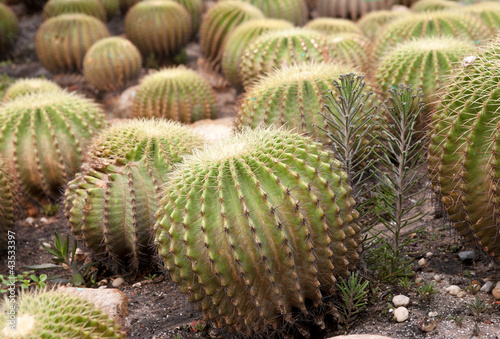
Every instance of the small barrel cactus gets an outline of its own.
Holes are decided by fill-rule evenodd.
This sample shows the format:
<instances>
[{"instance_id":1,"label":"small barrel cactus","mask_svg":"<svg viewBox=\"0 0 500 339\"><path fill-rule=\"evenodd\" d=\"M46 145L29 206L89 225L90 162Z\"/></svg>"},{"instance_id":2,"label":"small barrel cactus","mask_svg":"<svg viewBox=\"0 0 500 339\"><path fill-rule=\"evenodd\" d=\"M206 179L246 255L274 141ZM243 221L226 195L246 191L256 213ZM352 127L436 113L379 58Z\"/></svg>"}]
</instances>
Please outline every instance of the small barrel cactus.
<instances>
[{"instance_id":1,"label":"small barrel cactus","mask_svg":"<svg viewBox=\"0 0 500 339\"><path fill-rule=\"evenodd\" d=\"M174 57L188 42L191 36L191 17L185 7L175 1L165 0L153 0L138 3L129 10L125 18L125 32L127 37L139 50L144 58L148 58L153 56L158 60L163 60L170 57Z\"/></svg>"},{"instance_id":2,"label":"small barrel cactus","mask_svg":"<svg viewBox=\"0 0 500 339\"><path fill-rule=\"evenodd\" d=\"M363 16L369 12L381 10L389 9L392 1L388 0L316 0L316 8L318 13L325 17L333 17L350 18L355 20Z\"/></svg>"},{"instance_id":3,"label":"small barrel cactus","mask_svg":"<svg viewBox=\"0 0 500 339\"><path fill-rule=\"evenodd\" d=\"M374 42L371 55L376 64L381 61L382 57L398 44L413 38L417 38L439 36L448 36L455 37L462 40L469 40L477 44L489 38L491 34L491 29L484 24L477 18L470 14L453 11L443 11L441 12L426 12L408 16L387 25Z\"/></svg>"},{"instance_id":4,"label":"small barrel cactus","mask_svg":"<svg viewBox=\"0 0 500 339\"><path fill-rule=\"evenodd\" d=\"M191 17L191 26L192 36L196 36L199 30L202 20L202 16L204 8L204 4L203 0L173 0L184 6L190 15Z\"/></svg>"},{"instance_id":5,"label":"small barrel cactus","mask_svg":"<svg viewBox=\"0 0 500 339\"><path fill-rule=\"evenodd\" d=\"M82 166L83 170L69 183L65 193L65 213L73 234L79 239L85 240L87 246L96 258L108 264L118 274L136 274L145 272L156 264L156 252L153 241L154 214L158 208L159 188L165 181L174 164L181 162L184 155L190 153L196 147L200 147L204 141L190 129L177 123L160 120L132 120L113 127L103 132L89 148L88 157L89 164Z\"/></svg>"},{"instance_id":6,"label":"small barrel cactus","mask_svg":"<svg viewBox=\"0 0 500 339\"><path fill-rule=\"evenodd\" d=\"M14 179L11 175L8 168L4 165L4 161L0 158L0 234L0 256L7 247L9 239L9 231L12 231L15 221L15 211L17 204L17 193Z\"/></svg>"},{"instance_id":7,"label":"small barrel cactus","mask_svg":"<svg viewBox=\"0 0 500 339\"><path fill-rule=\"evenodd\" d=\"M416 2L410 7L413 12L436 11L452 9L456 9L460 7L460 6L461 5L456 2L444 0L421 0Z\"/></svg>"},{"instance_id":8,"label":"small barrel cactus","mask_svg":"<svg viewBox=\"0 0 500 339\"><path fill-rule=\"evenodd\" d=\"M21 339L36 338L75 338L92 337L106 339L126 339L126 334L113 319L104 313L91 302L53 290L39 290L34 292L23 293L14 305L6 297L0 309L0 330L4 338L17 338ZM8 314L14 308L16 312L15 329L11 328Z\"/></svg>"},{"instance_id":9,"label":"small barrel cactus","mask_svg":"<svg viewBox=\"0 0 500 339\"><path fill-rule=\"evenodd\" d=\"M471 53L474 48L472 41L462 41L456 38L448 37L433 37L417 39L405 42L397 46L384 57L380 63L376 72L377 81L385 93L392 88L397 88L399 84L412 85L413 88L421 88L423 91L423 102L429 105L438 99L436 93L443 85L450 75L450 71L460 62L467 53Z\"/></svg>"},{"instance_id":10,"label":"small barrel cactus","mask_svg":"<svg viewBox=\"0 0 500 339\"><path fill-rule=\"evenodd\" d=\"M238 0L247 2L253 5L262 11L262 12L267 18L284 19L298 26L303 26L307 22L309 13L305 0Z\"/></svg>"},{"instance_id":11,"label":"small barrel cactus","mask_svg":"<svg viewBox=\"0 0 500 339\"><path fill-rule=\"evenodd\" d=\"M37 55L43 66L53 73L62 73L66 72L79 71L82 67L85 54L92 44L101 39L111 35L104 24L96 18L82 14L64 14L56 17L50 18L43 23L37 32L35 40L35 46Z\"/></svg>"},{"instance_id":12,"label":"small barrel cactus","mask_svg":"<svg viewBox=\"0 0 500 339\"><path fill-rule=\"evenodd\" d=\"M17 17L11 9L5 5L0 3L0 58L5 57L9 51L13 46L18 37L19 25Z\"/></svg>"},{"instance_id":13,"label":"small barrel cactus","mask_svg":"<svg viewBox=\"0 0 500 339\"><path fill-rule=\"evenodd\" d=\"M357 24L366 36L371 39L375 39L386 25L398 19L403 18L411 14L408 12L393 11L387 10L382 10L369 13L361 18L357 23Z\"/></svg>"},{"instance_id":14,"label":"small barrel cactus","mask_svg":"<svg viewBox=\"0 0 500 339\"><path fill-rule=\"evenodd\" d=\"M481 21L493 30L500 31L500 2L486 1L482 2L469 6L465 6L460 8L461 11L470 13L480 17Z\"/></svg>"},{"instance_id":15,"label":"small barrel cactus","mask_svg":"<svg viewBox=\"0 0 500 339\"><path fill-rule=\"evenodd\" d=\"M103 6L105 10L107 18L109 19L115 15L118 9L119 5L119 0L99 0Z\"/></svg>"},{"instance_id":16,"label":"small barrel cactus","mask_svg":"<svg viewBox=\"0 0 500 339\"><path fill-rule=\"evenodd\" d=\"M500 260L500 221L498 211L498 205L500 190L499 181L500 117L500 88L498 84L500 80L500 40L497 39L494 43L477 53L464 59L460 68L454 71L454 76L444 89L432 120L429 150L429 168L433 186L439 194L451 220L460 234L471 240L479 243L493 257Z\"/></svg>"},{"instance_id":17,"label":"small barrel cactus","mask_svg":"<svg viewBox=\"0 0 500 339\"><path fill-rule=\"evenodd\" d=\"M106 21L106 13L105 9L100 0L49 0L45 5L43 9L43 15L44 19L57 16L62 14L66 14L75 13L84 14L95 17L100 20L104 22Z\"/></svg>"},{"instance_id":18,"label":"small barrel cactus","mask_svg":"<svg viewBox=\"0 0 500 339\"><path fill-rule=\"evenodd\" d=\"M368 66L368 62L369 58L368 51L370 44L370 40L364 36L356 33L340 33L327 37L327 44L331 59L336 62L340 62L355 66L362 70L366 70Z\"/></svg>"},{"instance_id":19,"label":"small barrel cactus","mask_svg":"<svg viewBox=\"0 0 500 339\"><path fill-rule=\"evenodd\" d=\"M142 60L141 55L137 48L129 41L123 38L117 37L109 37L101 40L95 43L88 51L85 56L83 64L83 73L88 82L100 90L109 91L118 90L124 88L128 82L133 81L138 79L141 70Z\"/></svg>"},{"instance_id":20,"label":"small barrel cactus","mask_svg":"<svg viewBox=\"0 0 500 339\"><path fill-rule=\"evenodd\" d=\"M201 25L200 38L200 45L202 53L206 58L211 69L216 69L221 60L227 38L236 27L246 21L254 19L264 19L264 15L259 9L252 5L245 2L235 1L224 1L218 3L209 10L206 14Z\"/></svg>"},{"instance_id":21,"label":"small barrel cactus","mask_svg":"<svg viewBox=\"0 0 500 339\"><path fill-rule=\"evenodd\" d=\"M191 123L199 120L216 118L217 112L215 93L206 80L194 71L183 67L164 69L149 75L144 78L138 88L133 101L132 114L135 117L161 117L185 123Z\"/></svg>"},{"instance_id":22,"label":"small barrel cactus","mask_svg":"<svg viewBox=\"0 0 500 339\"><path fill-rule=\"evenodd\" d=\"M336 92L335 82L339 79L340 75L352 73L355 68L335 63L312 63L291 66L276 70L252 85L242 99L235 123L237 130L247 126L254 128L264 125L286 126L319 138L323 141L329 140L326 135L320 128L312 126L317 124L328 131L328 125L324 117L317 112L328 113L325 107L328 102L327 96L330 91ZM367 110L377 104L372 96L367 102ZM370 90L370 86L365 86L365 96Z\"/></svg>"},{"instance_id":23,"label":"small barrel cactus","mask_svg":"<svg viewBox=\"0 0 500 339\"><path fill-rule=\"evenodd\" d=\"M301 28L294 28L292 29L269 32L255 39L244 51L241 57L240 71L240 75L243 80L244 86L247 87L261 76L271 72L274 68L286 65L327 61L330 59L327 45L324 36L318 32Z\"/></svg>"},{"instance_id":24,"label":"small barrel cactus","mask_svg":"<svg viewBox=\"0 0 500 339\"><path fill-rule=\"evenodd\" d=\"M52 92L35 93L21 96L0 106L0 153L11 170L16 176L24 191L35 198L46 198L57 199L61 188L77 171L81 163L85 149L92 136L107 124L102 110L93 102L79 95L57 90Z\"/></svg>"},{"instance_id":25,"label":"small barrel cactus","mask_svg":"<svg viewBox=\"0 0 500 339\"><path fill-rule=\"evenodd\" d=\"M282 130L261 129L250 130L215 144L208 145L201 151L185 160L172 174L165 187L157 216L156 239L161 257L172 278L195 305L215 326L233 329L249 334L296 325L297 312L308 315L312 306L326 306L322 301L324 296L333 294L338 277L344 277L354 268L360 252L360 229L356 222L358 214L354 209L354 202L341 164L319 144L304 136Z\"/></svg>"},{"instance_id":26,"label":"small barrel cactus","mask_svg":"<svg viewBox=\"0 0 500 339\"><path fill-rule=\"evenodd\" d=\"M243 83L241 78L239 69L241 61L241 56L245 48L254 40L259 36L267 32L293 28L293 25L289 22L284 20L268 19L256 19L244 23L237 27L227 40L224 49L221 65L224 73L228 81L233 85L237 87L242 87Z\"/></svg>"},{"instance_id":27,"label":"small barrel cactus","mask_svg":"<svg viewBox=\"0 0 500 339\"><path fill-rule=\"evenodd\" d=\"M360 28L353 22L351 20L335 18L318 18L313 20L312 20L305 25L305 29L306 28L321 32L327 35L341 33L354 33L363 34Z\"/></svg>"},{"instance_id":28,"label":"small barrel cactus","mask_svg":"<svg viewBox=\"0 0 500 339\"><path fill-rule=\"evenodd\" d=\"M20 79L16 81L8 87L3 96L3 103L14 99L19 96L37 92L49 92L53 91L62 90L57 84L52 81L46 79L38 78L28 78L24 79Z\"/></svg>"}]
</instances>

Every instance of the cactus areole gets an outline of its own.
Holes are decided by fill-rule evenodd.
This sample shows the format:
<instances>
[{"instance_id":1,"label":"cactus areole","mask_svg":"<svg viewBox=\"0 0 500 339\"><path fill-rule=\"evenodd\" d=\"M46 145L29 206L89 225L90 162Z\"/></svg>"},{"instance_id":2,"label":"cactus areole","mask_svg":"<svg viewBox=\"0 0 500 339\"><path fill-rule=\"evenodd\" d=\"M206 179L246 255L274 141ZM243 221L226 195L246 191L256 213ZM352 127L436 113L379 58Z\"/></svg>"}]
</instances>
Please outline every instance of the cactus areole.
<instances>
[{"instance_id":1,"label":"cactus areole","mask_svg":"<svg viewBox=\"0 0 500 339\"><path fill-rule=\"evenodd\" d=\"M305 305L324 306L322 299L333 292L338 277L345 277L355 265L360 251L360 230L355 221L358 217L346 178L339 162L318 143L307 137L279 129L245 129L242 133L216 144L207 145L203 150L188 157L172 174L165 188L157 215L156 240L165 265L181 289L215 326L251 334L296 325L297 312L308 315L310 308Z\"/></svg>"}]
</instances>

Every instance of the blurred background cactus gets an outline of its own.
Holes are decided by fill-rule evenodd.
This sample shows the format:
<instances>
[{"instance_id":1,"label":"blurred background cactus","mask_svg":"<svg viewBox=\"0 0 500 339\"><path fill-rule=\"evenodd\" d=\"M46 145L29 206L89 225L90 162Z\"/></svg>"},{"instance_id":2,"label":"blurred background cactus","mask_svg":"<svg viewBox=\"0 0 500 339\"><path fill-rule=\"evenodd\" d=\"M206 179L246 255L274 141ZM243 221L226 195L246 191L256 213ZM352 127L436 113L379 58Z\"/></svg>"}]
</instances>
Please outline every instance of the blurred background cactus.
<instances>
[{"instance_id":1,"label":"blurred background cactus","mask_svg":"<svg viewBox=\"0 0 500 339\"><path fill-rule=\"evenodd\" d=\"M372 0L368 1L364 0L316 0L316 8L318 13L325 17L335 17L348 18L355 20L363 16L369 12L381 10L390 9L391 0Z\"/></svg>"},{"instance_id":2,"label":"blurred background cactus","mask_svg":"<svg viewBox=\"0 0 500 339\"><path fill-rule=\"evenodd\" d=\"M357 67L359 70L366 71L369 67L369 57L368 52L370 45L370 40L363 35L356 33L341 33L339 34L334 34L327 37L327 44L331 60L338 63L343 63Z\"/></svg>"},{"instance_id":3,"label":"blurred background cactus","mask_svg":"<svg viewBox=\"0 0 500 339\"><path fill-rule=\"evenodd\" d=\"M489 27L497 32L500 31L500 3L491 1L485 1L474 4L470 6L466 6L460 7L460 11L466 12L472 14L473 14L481 19L481 21Z\"/></svg>"},{"instance_id":4,"label":"blurred background cactus","mask_svg":"<svg viewBox=\"0 0 500 339\"><path fill-rule=\"evenodd\" d=\"M265 336L268 331L284 329L306 333L314 326L300 326L301 318L314 314L317 326L324 326L323 317L330 311L335 314L335 309L323 302L323 298L334 293L336 280L347 275L349 270L354 268L359 256L361 239L351 192L339 162L319 144L306 137L283 130L260 129L246 131L232 138L208 145L200 152L187 158L172 174L165 188L157 216L156 240L160 255L173 280L179 284L180 288L214 326L241 331L247 334L259 333Z\"/></svg>"},{"instance_id":5,"label":"blurred background cactus","mask_svg":"<svg viewBox=\"0 0 500 339\"><path fill-rule=\"evenodd\" d=\"M216 99L214 91L210 86L207 81L194 71L183 67L167 68L151 74L145 77L141 82L134 97L132 112L133 117L160 117L186 123L191 123L203 119L215 119L217 115Z\"/></svg>"},{"instance_id":6,"label":"blurred background cactus","mask_svg":"<svg viewBox=\"0 0 500 339\"><path fill-rule=\"evenodd\" d=\"M13 48L18 37L19 25L18 20L16 16L12 10L4 4L0 3L0 59L6 57L9 51Z\"/></svg>"},{"instance_id":7,"label":"blurred background cactus","mask_svg":"<svg viewBox=\"0 0 500 339\"><path fill-rule=\"evenodd\" d=\"M201 25L202 20L202 16L204 8L204 4L203 0L174 0L185 7L191 17L191 24L192 38L196 37Z\"/></svg>"},{"instance_id":8,"label":"blurred background cactus","mask_svg":"<svg viewBox=\"0 0 500 339\"><path fill-rule=\"evenodd\" d=\"M386 10L382 10L369 13L360 18L357 24L366 36L371 39L375 39L380 33L385 26L389 23L398 19L403 18L411 14L407 12L394 11Z\"/></svg>"},{"instance_id":9,"label":"blurred background cactus","mask_svg":"<svg viewBox=\"0 0 500 339\"><path fill-rule=\"evenodd\" d=\"M9 231L16 232L13 228L17 216L15 215L17 211L18 205L17 196L18 196L16 184L8 169L5 165L3 159L0 158L0 231L0 256L2 256L4 250L6 250L8 245L9 235L14 234L14 233L9 234Z\"/></svg>"},{"instance_id":10,"label":"blurred background cactus","mask_svg":"<svg viewBox=\"0 0 500 339\"><path fill-rule=\"evenodd\" d=\"M101 40L92 45L86 54L83 63L83 73L88 82L100 90L109 91L114 91L124 88L130 82L137 80L141 71L142 61L141 55L139 51L131 42L126 39L118 37L109 37Z\"/></svg>"},{"instance_id":11,"label":"blurred background cactus","mask_svg":"<svg viewBox=\"0 0 500 339\"><path fill-rule=\"evenodd\" d=\"M20 96L32 93L41 92L49 92L53 91L62 90L57 84L50 80L39 78L28 78L24 79L19 79L9 86L5 92L3 96L3 102L8 102L6 101L12 100Z\"/></svg>"},{"instance_id":12,"label":"blurred background cactus","mask_svg":"<svg viewBox=\"0 0 500 339\"><path fill-rule=\"evenodd\" d=\"M225 45L221 65L227 80L233 85L241 89L243 82L240 73L241 56L245 48L254 40L259 36L267 32L288 29L292 28L293 26L290 22L283 20L269 19L261 19L251 20L242 24L235 29L233 33L229 36Z\"/></svg>"},{"instance_id":13,"label":"blurred background cactus","mask_svg":"<svg viewBox=\"0 0 500 339\"><path fill-rule=\"evenodd\" d=\"M105 10L107 19L109 20L110 19L115 15L119 7L119 0L99 0L103 6Z\"/></svg>"},{"instance_id":14,"label":"blurred background cactus","mask_svg":"<svg viewBox=\"0 0 500 339\"><path fill-rule=\"evenodd\" d=\"M308 22L304 27L313 30L318 31L327 35L339 33L353 33L364 34L361 30L353 21L345 19L333 18L318 18Z\"/></svg>"},{"instance_id":15,"label":"blurred background cactus","mask_svg":"<svg viewBox=\"0 0 500 339\"><path fill-rule=\"evenodd\" d=\"M43 66L53 73L61 73L77 71L81 70L85 54L92 44L101 39L111 35L104 24L96 18L82 14L63 14L56 17L47 19L40 27L36 34L35 43L36 53Z\"/></svg>"},{"instance_id":16,"label":"blurred background cactus","mask_svg":"<svg viewBox=\"0 0 500 339\"><path fill-rule=\"evenodd\" d=\"M62 186L75 174L81 163L85 149L92 136L107 124L102 110L93 102L79 95L57 90L52 92L35 93L21 96L0 106L0 153L4 158L6 163L21 185L24 191L32 197L38 199L48 198L52 200L57 200Z\"/></svg>"},{"instance_id":17,"label":"blurred background cactus","mask_svg":"<svg viewBox=\"0 0 500 339\"><path fill-rule=\"evenodd\" d=\"M106 11L102 3L98 0L49 0L45 5L43 9L43 15L44 19L57 16L63 14L72 14L70 13L84 14L95 17L100 20L104 22L106 21Z\"/></svg>"},{"instance_id":18,"label":"blurred background cactus","mask_svg":"<svg viewBox=\"0 0 500 339\"><path fill-rule=\"evenodd\" d=\"M421 0L416 2L411 6L411 11L415 12L436 11L454 9L460 8L460 4L456 2L452 1L442 0Z\"/></svg>"}]
</instances>

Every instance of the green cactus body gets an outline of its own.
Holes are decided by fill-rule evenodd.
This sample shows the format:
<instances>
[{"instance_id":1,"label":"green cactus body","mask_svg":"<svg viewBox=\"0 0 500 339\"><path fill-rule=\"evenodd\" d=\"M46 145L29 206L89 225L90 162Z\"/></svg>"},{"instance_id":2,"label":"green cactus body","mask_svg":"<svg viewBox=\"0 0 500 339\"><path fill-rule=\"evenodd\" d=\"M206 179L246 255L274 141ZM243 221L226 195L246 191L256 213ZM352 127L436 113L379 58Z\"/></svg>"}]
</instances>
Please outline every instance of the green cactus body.
<instances>
[{"instance_id":1,"label":"green cactus body","mask_svg":"<svg viewBox=\"0 0 500 339\"><path fill-rule=\"evenodd\" d=\"M115 15L118 9L119 5L119 0L99 0L103 6L105 10L107 18L109 19Z\"/></svg>"},{"instance_id":2,"label":"green cactus body","mask_svg":"<svg viewBox=\"0 0 500 339\"><path fill-rule=\"evenodd\" d=\"M13 46L18 37L19 25L17 17L11 9L5 5L0 3L0 58L5 57L9 51Z\"/></svg>"},{"instance_id":3,"label":"green cactus body","mask_svg":"<svg viewBox=\"0 0 500 339\"><path fill-rule=\"evenodd\" d=\"M309 11L306 2L303 0L238 0L247 2L253 5L262 11L263 14L268 18L282 19L290 22L298 26L303 26L308 20ZM228 0L218 0L219 2Z\"/></svg>"},{"instance_id":4,"label":"green cactus body","mask_svg":"<svg viewBox=\"0 0 500 339\"><path fill-rule=\"evenodd\" d=\"M355 66L362 70L366 70L368 67L368 62L369 58L368 51L370 44L370 40L364 36L356 33L342 33L338 34L332 35L327 38L327 44L331 59L336 62L340 62Z\"/></svg>"},{"instance_id":5,"label":"green cactus body","mask_svg":"<svg viewBox=\"0 0 500 339\"><path fill-rule=\"evenodd\" d=\"M62 90L57 84L52 81L46 79L36 78L26 78L24 79L20 79L16 81L8 87L3 96L3 102L8 102L6 101L12 100L20 96L32 93L41 92L49 92L53 91Z\"/></svg>"},{"instance_id":6,"label":"green cactus body","mask_svg":"<svg viewBox=\"0 0 500 339\"><path fill-rule=\"evenodd\" d=\"M0 106L0 153L4 158L11 171L15 174L24 191L35 198L46 198L57 199L61 188L77 171L81 163L84 151L92 136L107 124L102 110L93 102L81 96L58 90L53 92L35 93L19 97Z\"/></svg>"},{"instance_id":7,"label":"green cactus body","mask_svg":"<svg viewBox=\"0 0 500 339\"><path fill-rule=\"evenodd\" d=\"M245 22L254 19L265 19L264 15L259 9L252 5L245 2L235 1L224 1L218 3L207 12L201 25L200 38L200 47L203 54L206 58L211 68L216 69L222 58L225 43L230 34L236 27Z\"/></svg>"},{"instance_id":8,"label":"green cactus body","mask_svg":"<svg viewBox=\"0 0 500 339\"><path fill-rule=\"evenodd\" d=\"M63 14L59 16L47 19L40 27L36 35L35 42L36 53L43 66L53 73L60 73L78 71L82 68L85 54L92 44L101 39L111 35L104 24L96 18L82 14Z\"/></svg>"},{"instance_id":9,"label":"green cactus body","mask_svg":"<svg viewBox=\"0 0 500 339\"><path fill-rule=\"evenodd\" d=\"M44 19L49 19L47 18L58 16L62 14L70 14L75 13L80 14L84 14L95 17L100 20L104 22L106 21L106 13L105 9L100 0L49 0L45 5L43 9L43 15Z\"/></svg>"},{"instance_id":10,"label":"green cactus body","mask_svg":"<svg viewBox=\"0 0 500 339\"><path fill-rule=\"evenodd\" d=\"M240 71L240 75L243 80L244 86L247 87L264 75L270 72L275 68L287 65L326 61L330 60L329 52L324 36L318 32L301 28L294 28L292 29L269 32L255 39L244 51L241 57Z\"/></svg>"},{"instance_id":11,"label":"green cactus body","mask_svg":"<svg viewBox=\"0 0 500 339\"><path fill-rule=\"evenodd\" d=\"M135 117L161 117L185 123L190 123L204 119L214 119L217 115L216 99L215 94L208 82L194 71L183 67L176 68L168 68L149 75L143 79L135 95L131 114Z\"/></svg>"},{"instance_id":12,"label":"green cactus body","mask_svg":"<svg viewBox=\"0 0 500 339\"><path fill-rule=\"evenodd\" d=\"M491 1L485 1L487 2L482 2L469 6L465 6L460 8L461 11L473 14L480 17L482 22L492 29L497 30L495 31L500 31L500 3Z\"/></svg>"},{"instance_id":13,"label":"green cactus body","mask_svg":"<svg viewBox=\"0 0 500 339\"><path fill-rule=\"evenodd\" d=\"M101 90L108 91L118 90L124 88L128 82L137 80L141 71L142 59L139 50L129 41L123 38L117 37L111 37L100 40L93 45L86 54L83 63L83 72L85 77L92 85Z\"/></svg>"},{"instance_id":14,"label":"green cactus body","mask_svg":"<svg viewBox=\"0 0 500 339\"><path fill-rule=\"evenodd\" d=\"M184 6L190 15L191 17L192 35L194 38L198 32L202 21L202 17L204 6L203 0L173 0Z\"/></svg>"},{"instance_id":15,"label":"green cactus body","mask_svg":"<svg viewBox=\"0 0 500 339\"><path fill-rule=\"evenodd\" d=\"M389 9L391 1L387 0L372 0L368 1L364 0L316 0L316 8L318 13L325 17L333 17L350 18L354 20L359 18L370 12L375 11Z\"/></svg>"},{"instance_id":16,"label":"green cactus body","mask_svg":"<svg viewBox=\"0 0 500 339\"><path fill-rule=\"evenodd\" d=\"M326 134L318 128L313 126L314 124L328 130L328 126L325 120L318 112L327 113L325 106L328 102L326 97L330 91L337 92L334 83L338 80L340 75L352 73L357 69L350 66L334 63L313 63L285 67L276 70L252 85L241 101L235 124L237 129L241 129L245 126L256 128L261 125L285 126L311 135L324 141L328 140ZM373 96L366 104L368 109L377 104L376 100ZM366 94L370 91L370 86L365 86Z\"/></svg>"},{"instance_id":17,"label":"green cactus body","mask_svg":"<svg viewBox=\"0 0 500 339\"><path fill-rule=\"evenodd\" d=\"M15 182L10 173L3 160L0 158L0 231L0 254L7 249L9 238L9 231L12 231L15 221L15 207L17 204L17 196Z\"/></svg>"},{"instance_id":18,"label":"green cactus body","mask_svg":"<svg viewBox=\"0 0 500 339\"><path fill-rule=\"evenodd\" d=\"M462 64L444 90L431 125L429 152L429 169L433 185L440 195L450 219L460 234L471 240L479 242L491 256L500 259L500 221L498 212L500 167L499 155L500 145L500 89L498 85L500 81L500 42L498 38L494 43L474 56L465 58Z\"/></svg>"},{"instance_id":19,"label":"green cactus body","mask_svg":"<svg viewBox=\"0 0 500 339\"><path fill-rule=\"evenodd\" d=\"M83 171L77 175L75 179L68 184L65 195L65 213L73 234L79 239L83 239L96 258L108 264L116 273L125 274L143 273L157 264L153 238L154 215L158 208L159 188L165 181L174 164L182 161L182 157L203 144L202 138L197 136L191 129L178 123L155 119L151 120L133 120L113 127L99 135L90 147L87 157L88 164L83 166Z\"/></svg>"},{"instance_id":20,"label":"green cactus body","mask_svg":"<svg viewBox=\"0 0 500 339\"><path fill-rule=\"evenodd\" d=\"M264 19L257 19L255 20L251 20L242 24L235 29L233 33L229 36L225 45L221 64L223 72L230 83L235 86L241 88L243 84L239 71L241 60L241 56L245 48L254 40L259 36L270 31L275 31L293 28L293 26L290 22L282 20Z\"/></svg>"},{"instance_id":21,"label":"green cactus body","mask_svg":"<svg viewBox=\"0 0 500 339\"><path fill-rule=\"evenodd\" d=\"M491 29L482 23L480 20L469 14L450 11L444 11L442 12L427 12L408 16L387 25L375 41L372 49L371 56L376 63L380 62L385 54L387 53L398 44L413 38L418 38L440 36L448 36L457 38L463 40L469 40L477 44L489 38L491 34Z\"/></svg>"},{"instance_id":22,"label":"green cactus body","mask_svg":"<svg viewBox=\"0 0 500 339\"><path fill-rule=\"evenodd\" d=\"M411 6L411 10L414 12L437 11L443 10L454 9L461 7L459 6L461 5L456 2L443 0L421 0L416 2Z\"/></svg>"},{"instance_id":23,"label":"green cactus body","mask_svg":"<svg viewBox=\"0 0 500 339\"><path fill-rule=\"evenodd\" d=\"M249 334L283 326L293 326L296 315L294 309L308 315L307 304L322 305L323 295L329 295L334 291L337 278L346 276L355 265L360 253L360 230L355 221L358 217L345 174L340 169L342 165L323 149L321 145L304 136L282 130L261 129L246 131L232 138L207 146L195 155L189 157L173 172L166 185L157 215L156 238L160 254L172 278L215 326L233 329Z\"/></svg>"},{"instance_id":24,"label":"green cactus body","mask_svg":"<svg viewBox=\"0 0 500 339\"><path fill-rule=\"evenodd\" d=\"M0 310L0 332L3 338L10 339L55 338L91 338L114 339L126 339L126 334L115 321L90 302L52 290L40 290L35 292L23 293L14 305L6 297ZM11 331L8 314L13 306L16 311L16 329Z\"/></svg>"},{"instance_id":25,"label":"green cactus body","mask_svg":"<svg viewBox=\"0 0 500 339\"><path fill-rule=\"evenodd\" d=\"M153 0L138 3L129 10L125 18L125 32L127 37L139 50L145 59L152 55L159 60L167 59L175 56L188 42L191 36L191 17L185 7L175 1L167 0Z\"/></svg>"},{"instance_id":26,"label":"green cactus body","mask_svg":"<svg viewBox=\"0 0 500 339\"><path fill-rule=\"evenodd\" d=\"M443 85L450 75L450 71L460 62L467 53L471 53L475 47L471 41L462 41L455 38L447 37L432 37L412 40L401 44L397 46L385 56L380 63L376 73L377 80L384 92L401 84L411 85L415 88L421 88L423 91L423 102L427 104L434 103L438 98L436 93Z\"/></svg>"},{"instance_id":27,"label":"green cactus body","mask_svg":"<svg viewBox=\"0 0 500 339\"><path fill-rule=\"evenodd\" d=\"M119 5L120 11L122 15L126 15L126 14L131 7L140 2L144 0L119 0Z\"/></svg>"},{"instance_id":28,"label":"green cactus body","mask_svg":"<svg viewBox=\"0 0 500 339\"><path fill-rule=\"evenodd\" d=\"M308 22L305 26L305 28L313 30L318 31L327 35L335 34L340 33L354 33L363 34L360 28L353 22L351 20L335 18L318 18Z\"/></svg>"},{"instance_id":29,"label":"green cactus body","mask_svg":"<svg viewBox=\"0 0 500 339\"><path fill-rule=\"evenodd\" d=\"M382 10L369 13L362 17L357 23L357 24L366 36L373 40L378 36L386 25L398 19L406 17L411 14L407 12L403 12L387 10Z\"/></svg>"}]
</instances>

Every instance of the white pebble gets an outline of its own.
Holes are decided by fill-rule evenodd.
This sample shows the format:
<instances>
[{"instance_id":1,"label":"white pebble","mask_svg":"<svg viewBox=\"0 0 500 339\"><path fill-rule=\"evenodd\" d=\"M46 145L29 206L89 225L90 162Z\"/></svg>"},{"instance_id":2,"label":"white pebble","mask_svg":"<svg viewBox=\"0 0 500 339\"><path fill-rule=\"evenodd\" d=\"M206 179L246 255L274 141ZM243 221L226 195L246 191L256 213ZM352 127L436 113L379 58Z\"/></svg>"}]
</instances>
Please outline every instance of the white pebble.
<instances>
[{"instance_id":1,"label":"white pebble","mask_svg":"<svg viewBox=\"0 0 500 339\"><path fill-rule=\"evenodd\" d=\"M438 316L438 312L429 312L428 315L430 317L434 317Z\"/></svg>"},{"instance_id":2,"label":"white pebble","mask_svg":"<svg viewBox=\"0 0 500 339\"><path fill-rule=\"evenodd\" d=\"M424 266L428 263L427 262L425 258L423 258L419 260L418 263L419 266Z\"/></svg>"},{"instance_id":3,"label":"white pebble","mask_svg":"<svg viewBox=\"0 0 500 339\"><path fill-rule=\"evenodd\" d=\"M114 287L118 287L122 285L124 283L124 279L121 277L116 278L112 283L113 288Z\"/></svg>"},{"instance_id":4,"label":"white pebble","mask_svg":"<svg viewBox=\"0 0 500 339\"><path fill-rule=\"evenodd\" d=\"M447 286L446 291L451 295L452 295L456 296L461 290L460 286L452 285L448 287Z\"/></svg>"},{"instance_id":5,"label":"white pebble","mask_svg":"<svg viewBox=\"0 0 500 339\"><path fill-rule=\"evenodd\" d=\"M39 221L42 223L48 223L48 220L44 217L42 217L42 219L41 217Z\"/></svg>"},{"instance_id":6,"label":"white pebble","mask_svg":"<svg viewBox=\"0 0 500 339\"><path fill-rule=\"evenodd\" d=\"M436 281L438 283L442 281L441 277L439 275L435 275L433 278L435 282Z\"/></svg>"},{"instance_id":7,"label":"white pebble","mask_svg":"<svg viewBox=\"0 0 500 339\"><path fill-rule=\"evenodd\" d=\"M409 311L404 307L398 307L394 312L394 318L395 318L397 322L403 322L407 320L409 316Z\"/></svg>"},{"instance_id":8,"label":"white pebble","mask_svg":"<svg viewBox=\"0 0 500 339\"><path fill-rule=\"evenodd\" d=\"M406 296L402 295L398 295L393 297L392 301L395 307L408 306L409 302L410 302L410 298Z\"/></svg>"},{"instance_id":9,"label":"white pebble","mask_svg":"<svg viewBox=\"0 0 500 339\"><path fill-rule=\"evenodd\" d=\"M29 217L25 219L25 222L29 224L30 225L32 225L34 222L34 218L30 217Z\"/></svg>"},{"instance_id":10,"label":"white pebble","mask_svg":"<svg viewBox=\"0 0 500 339\"><path fill-rule=\"evenodd\" d=\"M457 295L458 298L464 298L466 296L466 292L464 291L460 291Z\"/></svg>"}]
</instances>

